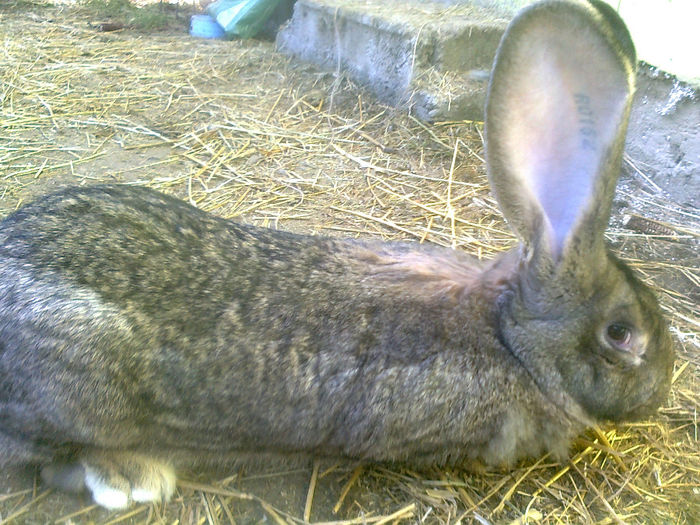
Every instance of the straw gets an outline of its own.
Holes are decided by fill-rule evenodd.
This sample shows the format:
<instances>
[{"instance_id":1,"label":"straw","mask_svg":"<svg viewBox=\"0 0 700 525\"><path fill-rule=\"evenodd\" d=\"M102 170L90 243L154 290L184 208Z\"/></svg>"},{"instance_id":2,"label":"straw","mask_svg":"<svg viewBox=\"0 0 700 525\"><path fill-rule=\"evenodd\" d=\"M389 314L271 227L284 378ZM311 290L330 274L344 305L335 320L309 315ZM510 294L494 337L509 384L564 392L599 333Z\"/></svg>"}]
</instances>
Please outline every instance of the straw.
<instances>
[{"instance_id":1,"label":"straw","mask_svg":"<svg viewBox=\"0 0 700 525\"><path fill-rule=\"evenodd\" d=\"M348 79L279 56L272 43L255 41L208 41L192 39L184 32L140 33L130 29L101 34L86 23L95 21L90 11L64 3L54 7L32 2L11 2L11 8L0 7L0 37L4 44L0 77L0 211L2 215L60 185L114 181L151 186L224 217L273 228L326 235L413 241L451 246L487 260L515 244L489 192L482 159L481 122L422 123L403 111L384 106ZM667 405L650 421L591 429L574 446L569 464L538 457L505 471L491 470L481 473L438 469L419 473L400 467L347 465L317 478L311 466L303 472L300 495L285 508L246 488L256 469L221 482L182 485L174 501L147 515L141 506L117 515L93 508L87 498L54 513L51 519L133 522L194 519L201 523L230 523L248 508L274 523L301 523L312 515L336 523L700 523L700 453L697 412L700 407L699 260L700 218L694 208L671 201L655 188L642 163L629 159L618 195L627 208L616 208L608 236L615 250L658 293L679 351L673 387ZM9 523L30 519L48 501L70 502L72 496L16 491L0 498L0 515ZM634 217L630 229L622 221L625 214ZM296 475L279 472L282 480Z\"/></svg>"}]
</instances>

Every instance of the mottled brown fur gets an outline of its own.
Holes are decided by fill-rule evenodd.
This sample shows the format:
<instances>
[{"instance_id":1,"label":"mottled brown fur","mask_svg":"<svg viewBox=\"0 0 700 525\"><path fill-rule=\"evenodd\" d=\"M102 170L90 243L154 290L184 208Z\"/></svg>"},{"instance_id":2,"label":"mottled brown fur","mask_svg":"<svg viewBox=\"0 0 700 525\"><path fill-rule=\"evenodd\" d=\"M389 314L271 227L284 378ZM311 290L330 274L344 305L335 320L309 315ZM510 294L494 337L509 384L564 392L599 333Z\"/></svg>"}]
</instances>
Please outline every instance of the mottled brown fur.
<instances>
[{"instance_id":1,"label":"mottled brown fur","mask_svg":"<svg viewBox=\"0 0 700 525\"><path fill-rule=\"evenodd\" d=\"M176 199L142 187L107 185L68 189L44 197L8 216L0 226L0 463L34 461L46 464L45 479L61 485L80 486L80 475L99 503L116 507L131 499L169 497L172 465L210 463L248 455L330 456L418 465L471 464L502 465L547 452L563 458L572 437L594 421L640 418L656 410L669 389L673 360L672 343L654 296L605 248L603 236L619 164L631 91L626 68L635 59L622 22L599 5L548 2L526 10L507 32L497 58L487 109L487 154L489 170L501 206L523 244L486 266L455 250L410 243L386 243L307 236L237 224L206 213ZM578 150L576 130L562 130L572 151L539 155L536 136L521 144L501 138L507 119L515 132L538 121L551 132L553 117L514 110L505 100L520 77L509 73L510 64L532 32L549 40L569 41L568 19L587 29L593 60L618 73L612 91L578 77L575 66L560 74L590 90L591 108L617 96L618 113L600 116L600 129L619 128L611 140ZM563 205L548 194L537 200L542 183L568 184L566 174L541 169L548 157L574 160L570 175L592 194L582 197L567 187L553 194L574 197L560 224ZM622 345L611 341L607 330L617 322L632 334ZM513 149L536 165L511 168L505 155ZM596 154L594 170L578 165L581 157ZM558 98L567 99L566 81L541 90L561 90ZM540 48L526 57L548 56Z\"/></svg>"}]
</instances>

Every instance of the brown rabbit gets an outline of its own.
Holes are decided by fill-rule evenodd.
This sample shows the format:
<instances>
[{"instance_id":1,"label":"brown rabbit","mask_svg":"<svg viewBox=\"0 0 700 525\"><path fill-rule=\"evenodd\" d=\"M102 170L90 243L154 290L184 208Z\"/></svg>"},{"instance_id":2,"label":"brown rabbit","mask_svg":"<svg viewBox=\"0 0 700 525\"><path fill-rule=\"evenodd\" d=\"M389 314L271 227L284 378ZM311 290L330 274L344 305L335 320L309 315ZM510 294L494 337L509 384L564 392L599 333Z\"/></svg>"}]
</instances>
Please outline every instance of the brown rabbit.
<instances>
[{"instance_id":1,"label":"brown rabbit","mask_svg":"<svg viewBox=\"0 0 700 525\"><path fill-rule=\"evenodd\" d=\"M528 7L512 22L500 46L491 79L486 114L486 145L490 180L500 206L522 244L486 266L457 251L418 244L347 240L299 235L238 224L205 213L181 201L142 187L111 185L68 189L42 198L7 217L0 228L0 462L41 462L46 480L73 489L87 486L97 503L112 508L171 496L178 465L229 460L241 454L299 454L418 464L506 463L547 452L564 457L572 437L597 420L633 420L652 414L668 394L674 356L672 342L654 296L605 246L604 235L620 163L634 81L635 52L623 22L607 4L551 1Z\"/></svg>"}]
</instances>

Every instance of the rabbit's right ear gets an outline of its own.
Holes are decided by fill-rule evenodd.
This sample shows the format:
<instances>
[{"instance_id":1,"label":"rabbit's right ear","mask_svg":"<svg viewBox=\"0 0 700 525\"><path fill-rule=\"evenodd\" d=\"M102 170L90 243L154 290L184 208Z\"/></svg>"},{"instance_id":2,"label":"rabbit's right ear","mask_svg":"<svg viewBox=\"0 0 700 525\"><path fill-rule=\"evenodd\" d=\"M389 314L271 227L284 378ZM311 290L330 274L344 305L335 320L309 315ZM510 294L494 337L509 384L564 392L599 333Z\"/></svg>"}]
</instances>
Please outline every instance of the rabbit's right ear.
<instances>
[{"instance_id":1,"label":"rabbit's right ear","mask_svg":"<svg viewBox=\"0 0 700 525\"><path fill-rule=\"evenodd\" d=\"M607 225L619 168L634 84L636 61L634 48L624 23L610 7L597 0L586 2L547 1L528 7L512 21L499 46L491 77L486 108L486 153L490 182L503 213L511 226L528 247L547 253L555 263L564 256L571 239L576 236L577 252L597 251L603 240L603 231Z\"/></svg>"}]
</instances>

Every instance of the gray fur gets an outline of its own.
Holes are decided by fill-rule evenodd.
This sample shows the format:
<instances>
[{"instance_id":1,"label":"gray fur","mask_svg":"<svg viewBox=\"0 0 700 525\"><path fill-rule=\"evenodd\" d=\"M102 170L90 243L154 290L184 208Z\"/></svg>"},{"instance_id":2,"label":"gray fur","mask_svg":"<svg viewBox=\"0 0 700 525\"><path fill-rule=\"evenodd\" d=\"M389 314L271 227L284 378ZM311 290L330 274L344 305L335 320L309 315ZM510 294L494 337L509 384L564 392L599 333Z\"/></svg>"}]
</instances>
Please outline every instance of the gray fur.
<instances>
[{"instance_id":1,"label":"gray fur","mask_svg":"<svg viewBox=\"0 0 700 525\"><path fill-rule=\"evenodd\" d=\"M672 343L654 296L604 247L603 230L614 188L627 114L623 108L613 142L605 145L590 195L565 242L555 249L535 201L512 205L508 184L516 184L509 165L495 154L506 154L499 131L508 115L498 109L509 75L510 50L528 41L530 30L554 16L558 24L570 19L598 36L590 46L611 48L628 63L630 42L616 42L602 20L581 4L549 2L528 9L507 32L496 62L487 116L487 142L490 174L501 204L524 244L486 266L456 251L426 245L347 240L298 235L238 224L205 213L181 201L146 188L115 185L71 188L44 197L8 216L0 227L0 463L31 461L47 464L43 475L50 482L80 489L82 472L88 483L105 483L128 493L144 486L169 486L168 465L208 463L251 454L338 456L378 462L408 462L417 466L480 463L502 465L547 452L564 458L571 439L594 421L635 419L653 413L667 395L673 363ZM613 321L625 322L634 332L633 346L623 353L605 343L605 328ZM560 38L570 38L565 24Z\"/></svg>"}]
</instances>

